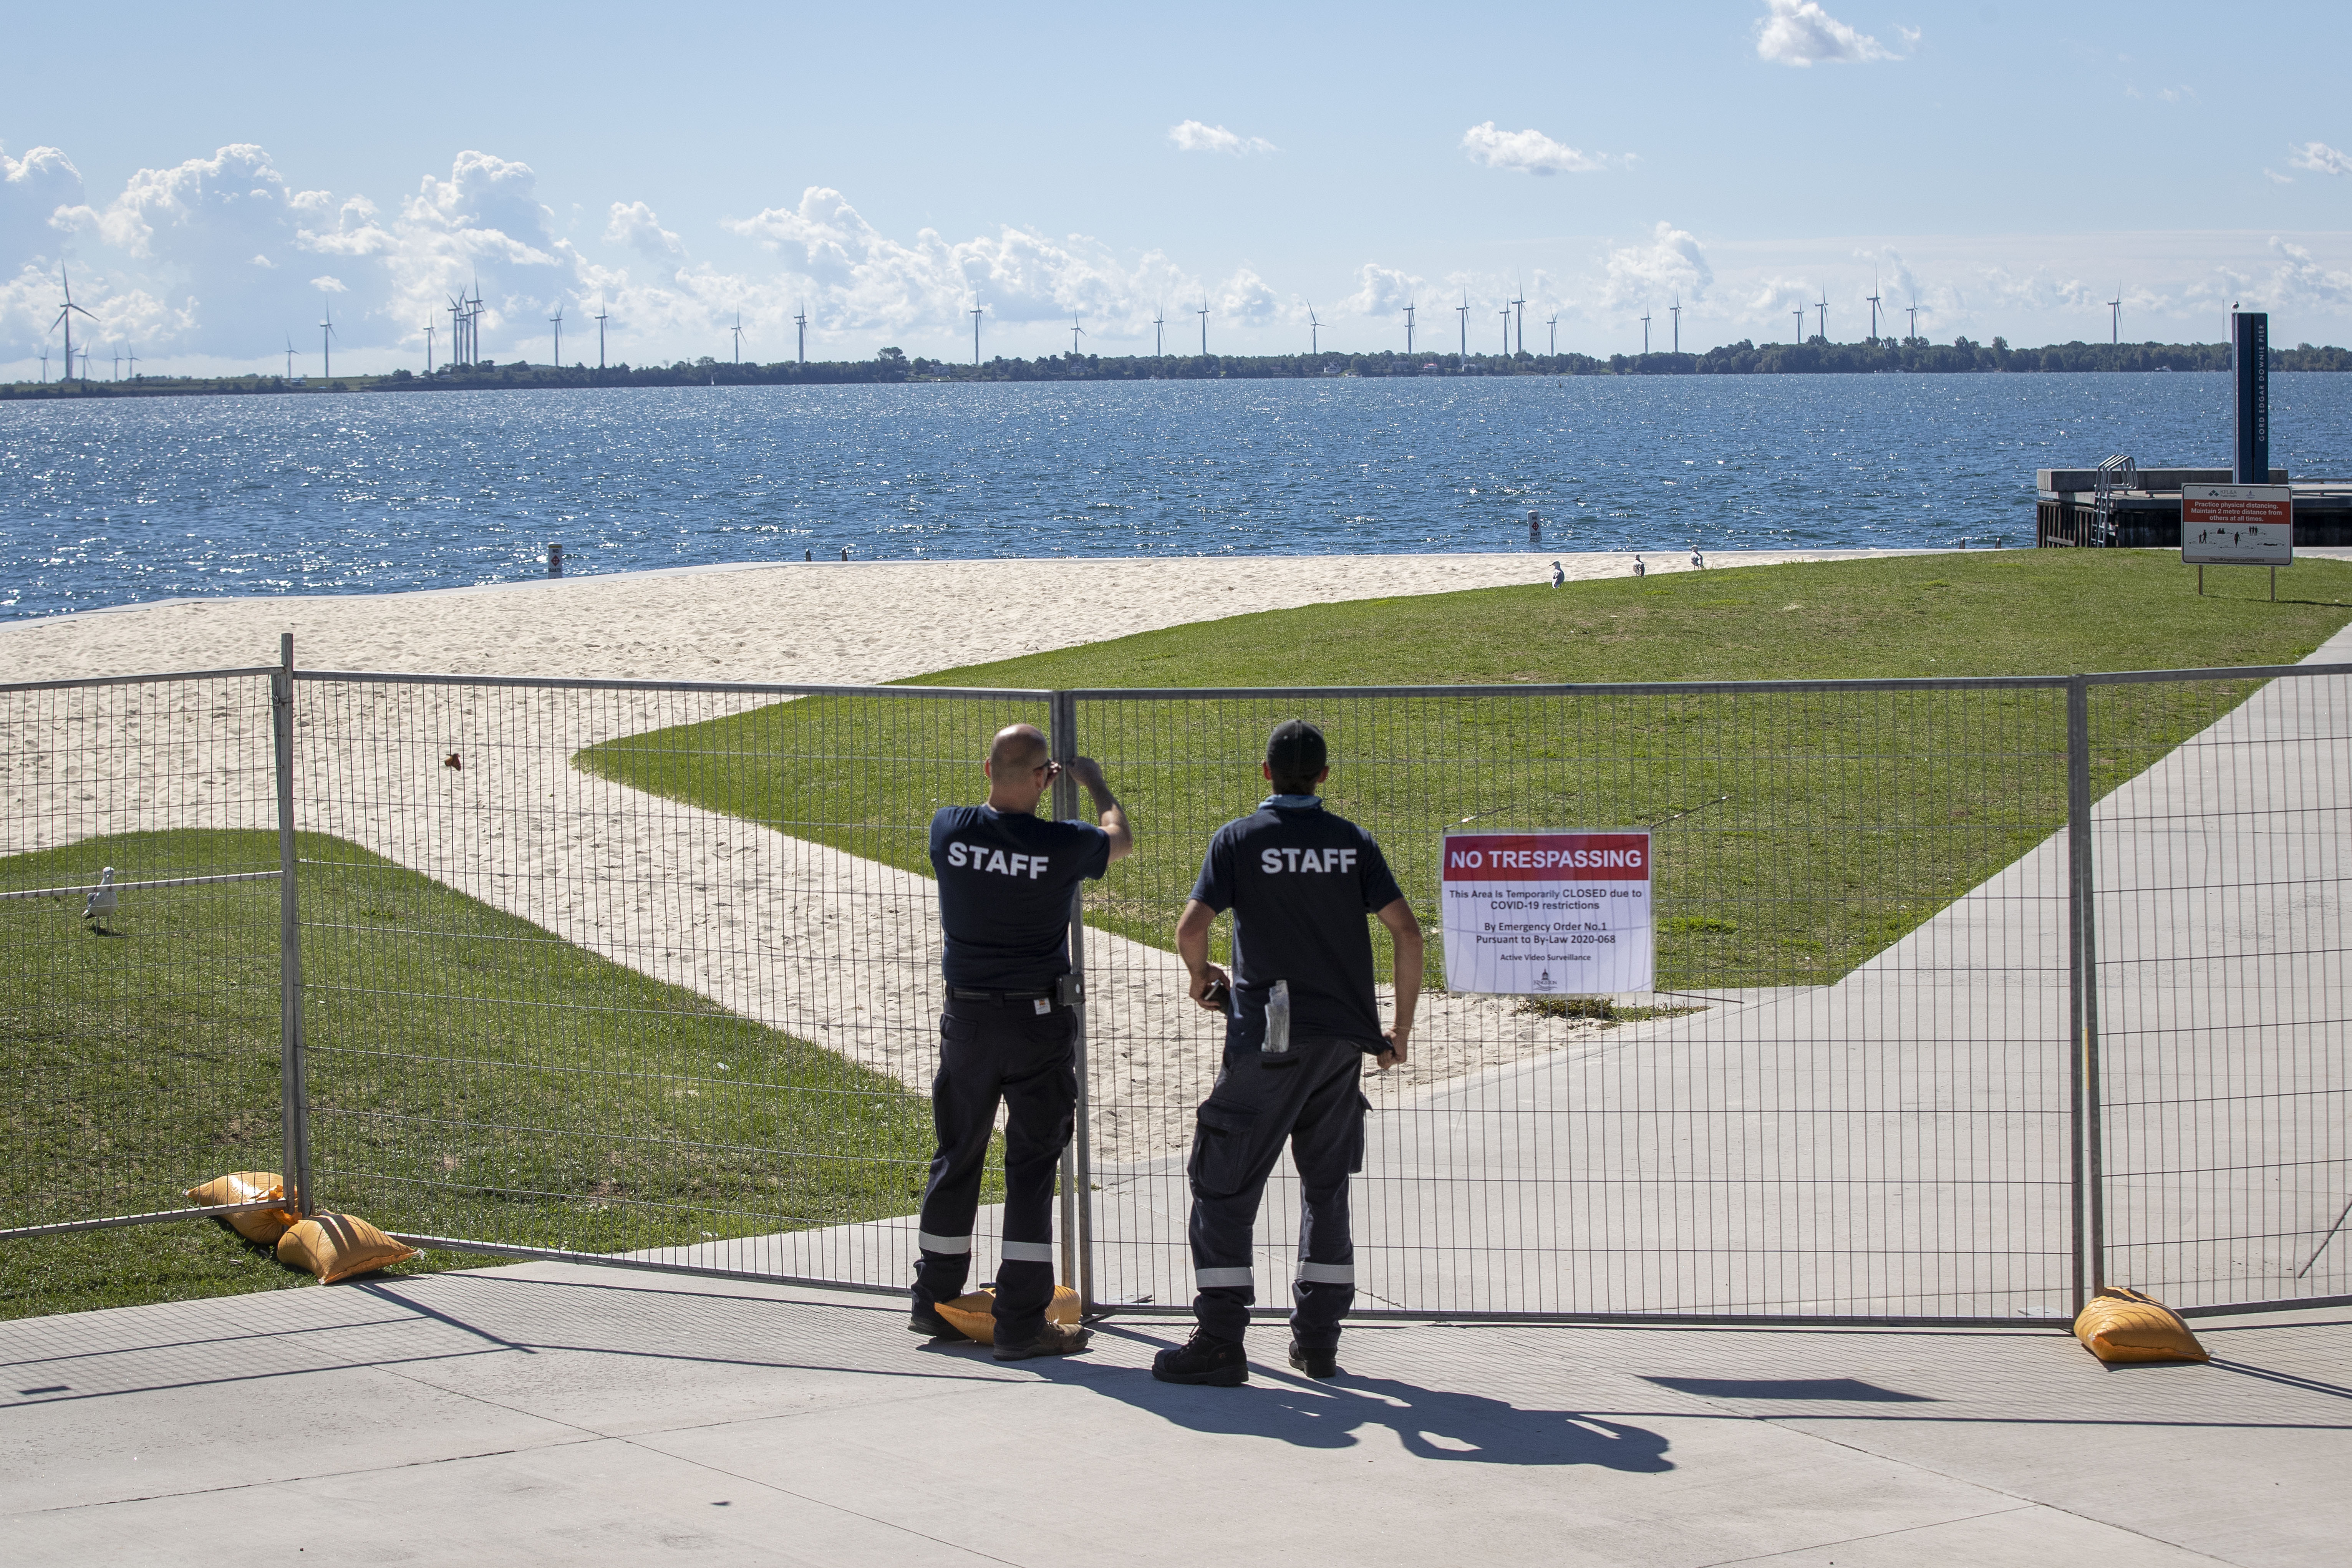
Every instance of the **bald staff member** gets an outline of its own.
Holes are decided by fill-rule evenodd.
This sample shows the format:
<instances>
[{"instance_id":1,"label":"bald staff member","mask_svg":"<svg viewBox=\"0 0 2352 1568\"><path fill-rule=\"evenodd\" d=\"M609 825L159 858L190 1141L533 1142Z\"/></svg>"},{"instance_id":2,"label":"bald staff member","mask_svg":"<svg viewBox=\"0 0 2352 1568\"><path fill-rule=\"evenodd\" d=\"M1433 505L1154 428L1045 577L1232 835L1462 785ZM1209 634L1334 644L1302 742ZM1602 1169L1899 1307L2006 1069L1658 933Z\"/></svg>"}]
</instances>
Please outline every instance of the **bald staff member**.
<instances>
[{"instance_id":1,"label":"bald staff member","mask_svg":"<svg viewBox=\"0 0 2352 1568\"><path fill-rule=\"evenodd\" d=\"M1068 926L1075 890L1134 848L1126 817L1092 759L1073 758L1068 770L1094 801L1100 826L1040 818L1035 810L1060 771L1040 730L1020 723L998 731L984 766L991 788L985 805L941 808L930 824L929 854L938 883L948 1002L940 1022L940 1066L931 1091L937 1143L920 1213L919 1263L909 1327L936 1338L961 1338L935 1308L961 1295L970 1268L972 1228L989 1142L1000 1102L1007 1108L1003 1255L995 1285L993 1355L1002 1362L1084 1350L1089 1332L1046 1321L1053 1288L1052 1204L1056 1167L1072 1134L1076 1091Z\"/></svg>"}]
</instances>

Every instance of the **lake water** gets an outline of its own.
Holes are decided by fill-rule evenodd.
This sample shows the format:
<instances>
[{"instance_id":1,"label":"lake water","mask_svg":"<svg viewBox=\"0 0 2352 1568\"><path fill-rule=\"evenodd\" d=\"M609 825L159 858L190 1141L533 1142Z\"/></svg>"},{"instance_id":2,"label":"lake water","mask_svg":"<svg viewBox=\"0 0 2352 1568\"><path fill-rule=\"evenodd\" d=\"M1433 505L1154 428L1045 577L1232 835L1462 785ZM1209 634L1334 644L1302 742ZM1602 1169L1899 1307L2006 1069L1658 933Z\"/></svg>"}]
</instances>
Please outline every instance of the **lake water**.
<instances>
[{"instance_id":1,"label":"lake water","mask_svg":"<svg viewBox=\"0 0 2352 1568\"><path fill-rule=\"evenodd\" d=\"M1544 551L2030 543L2033 470L2130 453L2143 464L2227 465L2231 382L2221 374L1935 376L1429 379L632 390L151 399L0 405L0 619L180 596L378 592L541 576L547 542L562 541L572 574L756 560L942 557L1525 550L1527 510L1545 514ZM2273 461L2303 476L2352 472L2352 374L2273 376Z\"/></svg>"}]
</instances>

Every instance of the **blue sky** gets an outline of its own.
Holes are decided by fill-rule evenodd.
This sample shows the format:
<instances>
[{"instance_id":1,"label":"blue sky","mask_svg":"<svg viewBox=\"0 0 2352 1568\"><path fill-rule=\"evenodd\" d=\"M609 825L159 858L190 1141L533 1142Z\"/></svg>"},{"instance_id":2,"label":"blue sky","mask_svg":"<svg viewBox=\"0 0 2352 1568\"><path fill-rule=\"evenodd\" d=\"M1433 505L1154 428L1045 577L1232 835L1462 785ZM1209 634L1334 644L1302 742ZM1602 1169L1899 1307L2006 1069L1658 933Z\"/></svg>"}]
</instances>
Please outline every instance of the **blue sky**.
<instances>
[{"instance_id":1,"label":"blue sky","mask_svg":"<svg viewBox=\"0 0 2352 1568\"><path fill-rule=\"evenodd\" d=\"M1422 304L1420 346L1452 346L1465 292L1472 346L1499 346L1499 308L1524 290L1530 345L1601 353L1666 344L1678 296L1684 347L1792 333L1794 304L1827 294L1832 337L1864 336L1873 278L1937 340L2104 338L2118 285L2126 338L2217 339L2232 300L2272 310L2276 341L2352 342L2352 114L2340 86L2352 16L2343 5L1906 5L1870 0L1729 0L1684 6L1022 8L494 5L416 21L350 6L9 5L5 26L18 69L0 107L0 374L37 374L63 262L94 312L100 359L130 343L147 370L282 366L288 336L314 374L322 301L339 320L337 363L353 370L422 363L425 318L478 273L491 310L484 351L500 360L550 357L549 314L566 312L565 361L595 353L577 323L608 301L614 358L726 357L739 310L750 359L790 357L796 310L813 317L812 355L969 354L975 297L989 353L1066 349L1074 312L1096 352L1149 352L1160 312L1174 346L1197 346L1204 295L1213 349L1303 350L1310 300L1327 348L1402 347L1403 302Z\"/></svg>"}]
</instances>

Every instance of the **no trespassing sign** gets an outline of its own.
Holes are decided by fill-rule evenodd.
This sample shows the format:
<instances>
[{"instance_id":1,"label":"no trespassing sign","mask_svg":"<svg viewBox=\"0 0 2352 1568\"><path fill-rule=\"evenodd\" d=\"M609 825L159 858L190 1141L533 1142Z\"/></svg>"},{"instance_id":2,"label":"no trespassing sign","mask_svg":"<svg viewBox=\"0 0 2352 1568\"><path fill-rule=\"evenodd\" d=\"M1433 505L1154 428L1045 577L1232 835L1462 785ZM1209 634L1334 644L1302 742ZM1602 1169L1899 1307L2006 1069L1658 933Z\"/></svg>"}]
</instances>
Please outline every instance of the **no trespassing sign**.
<instances>
[{"instance_id":1,"label":"no trespassing sign","mask_svg":"<svg viewBox=\"0 0 2352 1568\"><path fill-rule=\"evenodd\" d=\"M1651 990L1654 982L1651 837L1644 829L1448 833L1442 844L1441 911L1447 989L1467 994L1603 995Z\"/></svg>"}]
</instances>

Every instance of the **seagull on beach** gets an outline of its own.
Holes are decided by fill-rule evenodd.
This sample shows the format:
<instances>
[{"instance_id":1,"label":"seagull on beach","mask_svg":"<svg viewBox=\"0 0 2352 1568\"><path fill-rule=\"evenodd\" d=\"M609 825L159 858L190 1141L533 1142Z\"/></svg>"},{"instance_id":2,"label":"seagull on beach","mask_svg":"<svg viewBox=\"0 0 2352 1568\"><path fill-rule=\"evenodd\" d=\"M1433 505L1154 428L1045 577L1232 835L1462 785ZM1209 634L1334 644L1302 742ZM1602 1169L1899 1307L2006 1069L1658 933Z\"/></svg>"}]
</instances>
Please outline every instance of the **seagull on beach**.
<instances>
[{"instance_id":1,"label":"seagull on beach","mask_svg":"<svg viewBox=\"0 0 2352 1568\"><path fill-rule=\"evenodd\" d=\"M1644 577L1646 574L1646 567L1641 554L1637 553L1634 558L1633 574L1637 578Z\"/></svg>"},{"instance_id":2,"label":"seagull on beach","mask_svg":"<svg viewBox=\"0 0 2352 1568\"><path fill-rule=\"evenodd\" d=\"M841 560L845 563L850 559L850 547L844 545L841 550Z\"/></svg>"},{"instance_id":3,"label":"seagull on beach","mask_svg":"<svg viewBox=\"0 0 2352 1568\"><path fill-rule=\"evenodd\" d=\"M1706 565L1705 558L1702 551L1695 545L1692 550L1691 558L1691 563L1694 567L1699 569L1704 569Z\"/></svg>"},{"instance_id":4,"label":"seagull on beach","mask_svg":"<svg viewBox=\"0 0 2352 1568\"><path fill-rule=\"evenodd\" d=\"M97 934L111 934L106 930L105 918L118 909L118 896L113 885L114 868L109 866L102 868L99 884L89 895L82 918L87 921L94 921Z\"/></svg>"},{"instance_id":5,"label":"seagull on beach","mask_svg":"<svg viewBox=\"0 0 2352 1568\"><path fill-rule=\"evenodd\" d=\"M1555 559L1551 563L1551 574L1550 585L1554 588L1560 586L1564 580L1564 574L1561 563Z\"/></svg>"}]
</instances>

